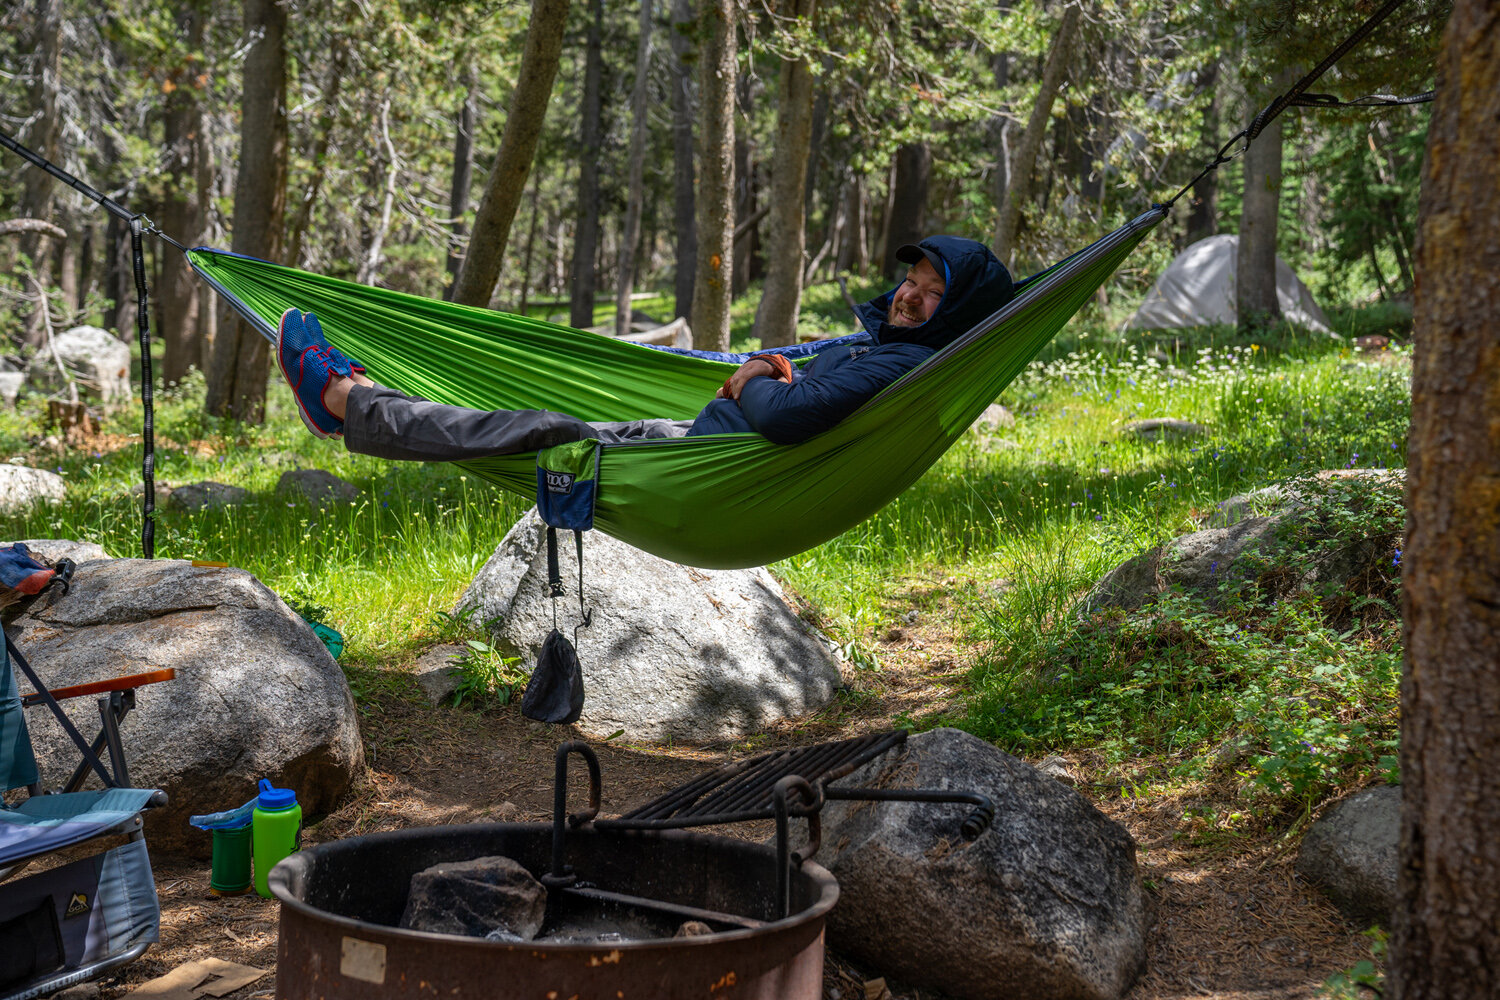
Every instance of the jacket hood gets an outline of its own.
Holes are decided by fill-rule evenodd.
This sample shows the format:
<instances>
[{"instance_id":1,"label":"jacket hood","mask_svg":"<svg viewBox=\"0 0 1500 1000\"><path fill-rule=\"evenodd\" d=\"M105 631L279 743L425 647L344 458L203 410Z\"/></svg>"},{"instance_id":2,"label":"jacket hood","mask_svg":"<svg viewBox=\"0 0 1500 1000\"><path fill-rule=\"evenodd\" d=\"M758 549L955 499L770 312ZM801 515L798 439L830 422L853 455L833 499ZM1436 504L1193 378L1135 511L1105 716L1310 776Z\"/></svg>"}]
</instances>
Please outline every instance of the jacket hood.
<instances>
[{"instance_id":1,"label":"jacket hood","mask_svg":"<svg viewBox=\"0 0 1500 1000\"><path fill-rule=\"evenodd\" d=\"M945 347L1011 300L1014 295L1012 278L1005 266L981 243L965 238L950 236L932 236L916 245L930 259L935 254L944 264L946 289L938 306L926 323L913 327L894 326L886 321L895 288L857 307L855 313L875 341L881 344L902 342L919 344L936 350Z\"/></svg>"}]
</instances>

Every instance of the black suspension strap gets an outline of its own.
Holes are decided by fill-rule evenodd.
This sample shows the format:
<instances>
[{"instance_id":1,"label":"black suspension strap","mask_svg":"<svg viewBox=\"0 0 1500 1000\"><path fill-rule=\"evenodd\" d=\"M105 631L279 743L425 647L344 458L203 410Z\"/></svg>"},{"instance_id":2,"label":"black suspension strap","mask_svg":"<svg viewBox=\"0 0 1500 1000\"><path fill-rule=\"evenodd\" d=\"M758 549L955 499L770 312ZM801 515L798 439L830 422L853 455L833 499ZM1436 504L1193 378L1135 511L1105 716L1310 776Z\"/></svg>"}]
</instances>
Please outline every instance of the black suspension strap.
<instances>
[{"instance_id":1,"label":"black suspension strap","mask_svg":"<svg viewBox=\"0 0 1500 1000\"><path fill-rule=\"evenodd\" d=\"M567 596L561 576L556 528L549 525L546 530L546 541L549 595L552 600L554 630L557 626L557 599ZM587 628L591 623L592 611L586 607L583 590L583 532L575 529L574 533L578 564L578 597L580 605L581 623L575 630L575 640L577 628Z\"/></svg>"},{"instance_id":2,"label":"black suspension strap","mask_svg":"<svg viewBox=\"0 0 1500 1000\"><path fill-rule=\"evenodd\" d=\"M1385 4L1328 54L1316 67L1301 78L1285 93L1276 98L1256 115L1247 127L1231 137L1201 171L1160 207L1169 208L1199 181L1225 163L1242 154L1267 125L1288 107L1294 106L1315 108L1391 106L1424 103L1433 100L1435 90L1405 98L1386 95L1368 95L1349 102L1342 102L1327 94L1308 94L1306 90L1351 49L1365 39L1371 32L1406 0L1388 0ZM1245 143L1235 148L1242 138Z\"/></svg>"},{"instance_id":3,"label":"black suspension strap","mask_svg":"<svg viewBox=\"0 0 1500 1000\"><path fill-rule=\"evenodd\" d=\"M187 249L182 244L163 233L143 215L134 213L18 142L4 131L0 131L0 145L77 191L129 225L131 242L133 276L137 300L137 325L140 345L143 416L143 521L141 537L144 558L154 558L154 414L153 377L150 350L149 305L142 237L145 232L157 236L183 252Z\"/></svg>"},{"instance_id":4,"label":"black suspension strap","mask_svg":"<svg viewBox=\"0 0 1500 1000\"><path fill-rule=\"evenodd\" d=\"M142 439L143 443L143 517L141 539L143 556L148 560L154 558L154 422L153 379L148 294L145 276L141 216L130 218L132 261L137 297L137 326L140 346L141 384L143 411Z\"/></svg>"}]
</instances>

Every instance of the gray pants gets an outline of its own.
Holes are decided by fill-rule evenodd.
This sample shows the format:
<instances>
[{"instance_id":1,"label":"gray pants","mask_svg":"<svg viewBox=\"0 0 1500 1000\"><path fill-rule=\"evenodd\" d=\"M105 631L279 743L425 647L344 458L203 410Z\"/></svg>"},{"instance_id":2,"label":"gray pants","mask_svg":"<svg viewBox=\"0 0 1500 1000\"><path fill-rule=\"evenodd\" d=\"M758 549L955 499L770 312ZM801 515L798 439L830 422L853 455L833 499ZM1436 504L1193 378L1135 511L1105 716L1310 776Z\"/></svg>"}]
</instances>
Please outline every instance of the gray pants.
<instances>
[{"instance_id":1,"label":"gray pants","mask_svg":"<svg viewBox=\"0 0 1500 1000\"><path fill-rule=\"evenodd\" d=\"M354 386L348 396L344 426L344 440L347 450L386 459L424 461L453 461L534 451L585 438L594 438L608 444L685 435L693 422L657 419L616 422L586 422L565 414L544 410L507 410L485 411L431 402L384 387Z\"/></svg>"}]
</instances>

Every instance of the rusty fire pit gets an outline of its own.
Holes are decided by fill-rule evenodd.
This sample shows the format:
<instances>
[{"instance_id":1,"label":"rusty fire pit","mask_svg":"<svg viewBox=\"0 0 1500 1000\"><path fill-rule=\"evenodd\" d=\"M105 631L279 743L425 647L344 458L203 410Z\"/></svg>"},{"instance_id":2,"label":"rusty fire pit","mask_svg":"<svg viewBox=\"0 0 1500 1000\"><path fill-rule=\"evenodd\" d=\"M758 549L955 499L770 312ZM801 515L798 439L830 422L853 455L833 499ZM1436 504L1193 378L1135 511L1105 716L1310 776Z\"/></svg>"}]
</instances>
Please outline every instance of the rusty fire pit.
<instances>
[{"instance_id":1,"label":"rusty fire pit","mask_svg":"<svg viewBox=\"0 0 1500 1000\"><path fill-rule=\"evenodd\" d=\"M824 868L809 861L821 842L820 810L827 800L911 801L968 806L959 832L972 841L991 824L995 807L985 795L948 789L835 788L831 784L905 739L900 731L732 761L618 818L599 818L601 775L596 755L585 743L567 742L557 750L552 824L486 824L405 830L330 843L286 858L270 874L271 889L282 902L276 995L284 1000L396 1000L400 998L502 998L512 1000L817 1000L821 995L825 918L839 897L837 883ZM412 876L435 865L495 856L515 860L547 888L546 916L538 939L515 943L399 928ZM685 829L753 820L775 820L774 847ZM581 756L589 771L589 806L579 813L566 813L568 759ZM789 822L805 819L808 837L801 852L792 852ZM632 930L602 941L595 929L608 925ZM676 937L674 932L689 920L701 925L696 936Z\"/></svg>"},{"instance_id":2,"label":"rusty fire pit","mask_svg":"<svg viewBox=\"0 0 1500 1000\"><path fill-rule=\"evenodd\" d=\"M608 943L509 943L399 929L411 875L437 863L497 855L513 858L539 878L550 870L553 830L549 824L479 824L405 830L333 842L291 856L273 870L269 884L282 903L277 966L277 996L286 1000L371 1000L378 998L516 998L520 1000L672 1000L692 998L764 998L768 1000L815 1000L821 995L824 920L839 896L836 881L823 867L805 862L793 875L791 916L776 920L776 850L769 845L682 831L647 832L580 829L567 834L567 862L582 877L577 887L549 891L548 923L581 906L643 914L664 925L694 918L715 929L711 935ZM654 904L645 908L620 899L637 896Z\"/></svg>"}]
</instances>

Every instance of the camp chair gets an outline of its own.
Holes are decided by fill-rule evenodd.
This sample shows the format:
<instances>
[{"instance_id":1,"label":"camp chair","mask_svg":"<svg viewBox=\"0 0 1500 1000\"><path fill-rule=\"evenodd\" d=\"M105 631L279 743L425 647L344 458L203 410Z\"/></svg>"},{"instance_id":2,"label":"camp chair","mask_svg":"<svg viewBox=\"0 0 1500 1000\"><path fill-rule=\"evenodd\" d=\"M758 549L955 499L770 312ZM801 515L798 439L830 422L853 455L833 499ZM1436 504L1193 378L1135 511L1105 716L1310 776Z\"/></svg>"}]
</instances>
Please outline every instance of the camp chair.
<instances>
[{"instance_id":1,"label":"camp chair","mask_svg":"<svg viewBox=\"0 0 1500 1000\"><path fill-rule=\"evenodd\" d=\"M7 636L0 650L0 787L11 793L24 788L27 794L10 807L0 801L0 1000L28 1000L95 977L141 956L159 936L159 908L142 829L141 811L166 804L165 792L131 787L118 724L135 705L134 688L176 676L170 669L50 691ZM44 793L24 716L25 707L45 703L82 754L83 760L60 791ZM102 731L90 744L59 706L59 699L98 694ZM20 870L34 860L98 838L124 836L124 843L21 877ZM23 697L17 688L17 668L34 690ZM81 790L91 772L105 785L99 790ZM99 754L107 750L110 767L106 768Z\"/></svg>"}]
</instances>

